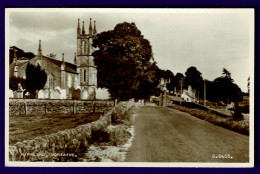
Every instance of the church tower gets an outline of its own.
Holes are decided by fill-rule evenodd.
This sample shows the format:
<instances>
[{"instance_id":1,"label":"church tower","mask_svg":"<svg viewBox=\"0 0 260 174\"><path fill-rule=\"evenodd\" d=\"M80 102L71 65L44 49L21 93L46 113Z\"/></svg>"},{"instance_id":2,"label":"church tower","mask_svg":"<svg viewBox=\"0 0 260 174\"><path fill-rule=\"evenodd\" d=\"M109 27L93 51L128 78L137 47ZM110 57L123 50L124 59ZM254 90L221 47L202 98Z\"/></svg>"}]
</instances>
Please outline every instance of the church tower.
<instances>
[{"instance_id":1,"label":"church tower","mask_svg":"<svg viewBox=\"0 0 260 174\"><path fill-rule=\"evenodd\" d=\"M77 36L77 50L74 62L77 66L77 70L79 74L79 84L82 90L87 90L88 92L88 99L95 99L95 93L97 86L97 70L93 60L94 58L92 55L94 51L94 49L92 45L93 41L93 40L96 36L97 31L96 30L96 25L94 21L94 29L92 29L92 19L90 18L89 30L86 34L84 22L83 20L82 24L82 28L81 30L80 23L80 19L78 19Z\"/></svg>"}]
</instances>

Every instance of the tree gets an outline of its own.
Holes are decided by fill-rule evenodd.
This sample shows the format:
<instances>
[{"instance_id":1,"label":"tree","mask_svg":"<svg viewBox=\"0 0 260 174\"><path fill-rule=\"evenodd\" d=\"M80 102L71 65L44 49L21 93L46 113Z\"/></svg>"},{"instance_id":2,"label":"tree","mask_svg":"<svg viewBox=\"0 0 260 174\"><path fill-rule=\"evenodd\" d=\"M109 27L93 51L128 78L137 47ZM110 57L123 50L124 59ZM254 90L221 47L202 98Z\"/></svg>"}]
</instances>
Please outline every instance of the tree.
<instances>
[{"instance_id":1,"label":"tree","mask_svg":"<svg viewBox=\"0 0 260 174\"><path fill-rule=\"evenodd\" d=\"M44 70L41 70L39 63L37 67L29 63L28 62L26 69L26 79L25 83L26 91L30 92L34 97L36 90L38 90L43 89L44 85L45 85L47 80L47 76Z\"/></svg>"},{"instance_id":2,"label":"tree","mask_svg":"<svg viewBox=\"0 0 260 174\"><path fill-rule=\"evenodd\" d=\"M18 84L20 83L23 89L25 88L25 79L18 77L10 77L9 82L9 88L14 91L18 90Z\"/></svg>"},{"instance_id":3,"label":"tree","mask_svg":"<svg viewBox=\"0 0 260 174\"><path fill-rule=\"evenodd\" d=\"M181 73L177 73L174 78L173 84L174 82L174 87L176 87L176 90L180 90L181 86L180 88L179 82L183 77L184 79L184 75Z\"/></svg>"},{"instance_id":4,"label":"tree","mask_svg":"<svg viewBox=\"0 0 260 174\"><path fill-rule=\"evenodd\" d=\"M231 74L227 69L223 68L222 77L226 79L230 79L231 82L233 82L233 79L231 78Z\"/></svg>"},{"instance_id":5,"label":"tree","mask_svg":"<svg viewBox=\"0 0 260 174\"><path fill-rule=\"evenodd\" d=\"M27 59L31 59L35 57L34 53L30 52L23 52L25 51L17 47L13 46L11 48L10 46L9 53L9 63L10 65L13 61L14 55L15 50L16 52L16 57L19 58Z\"/></svg>"},{"instance_id":6,"label":"tree","mask_svg":"<svg viewBox=\"0 0 260 174\"><path fill-rule=\"evenodd\" d=\"M152 48L148 40L143 37L140 30L136 27L135 23L129 23L125 22L116 25L114 30L106 31L99 34L97 36L93 41L93 46L98 49L93 54L95 63L97 66L98 83L98 87L104 88L102 87L108 88L110 93L113 98L117 98L122 100L126 100L134 97L137 98L147 98L151 93L156 85L156 66L152 54Z\"/></svg>"},{"instance_id":7,"label":"tree","mask_svg":"<svg viewBox=\"0 0 260 174\"><path fill-rule=\"evenodd\" d=\"M215 100L221 101L225 101L226 103L242 101L243 95L243 94L240 88L234 83L232 78L231 77L231 73L224 68L223 67L223 72L221 77L216 78L213 82L214 86L214 90L213 90L215 94L214 96Z\"/></svg>"},{"instance_id":8,"label":"tree","mask_svg":"<svg viewBox=\"0 0 260 174\"><path fill-rule=\"evenodd\" d=\"M185 73L185 87L186 89L189 85L190 86L198 92L198 91L203 91L203 80L201 72L198 71L196 67L192 66L188 68ZM202 92L200 93L202 96Z\"/></svg>"},{"instance_id":9,"label":"tree","mask_svg":"<svg viewBox=\"0 0 260 174\"><path fill-rule=\"evenodd\" d=\"M29 60L35 57L35 54L31 52L25 52L23 56L24 57L28 58Z\"/></svg>"}]
</instances>

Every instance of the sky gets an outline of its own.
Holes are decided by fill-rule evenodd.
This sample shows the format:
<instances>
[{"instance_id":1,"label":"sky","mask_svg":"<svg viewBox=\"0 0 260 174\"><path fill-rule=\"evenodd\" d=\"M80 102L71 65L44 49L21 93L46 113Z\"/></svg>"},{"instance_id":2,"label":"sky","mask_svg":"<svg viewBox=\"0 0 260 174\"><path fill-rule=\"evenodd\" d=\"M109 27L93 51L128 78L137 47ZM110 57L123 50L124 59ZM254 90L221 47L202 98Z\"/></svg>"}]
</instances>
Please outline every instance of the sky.
<instances>
[{"instance_id":1,"label":"sky","mask_svg":"<svg viewBox=\"0 0 260 174\"><path fill-rule=\"evenodd\" d=\"M69 62L73 62L77 40L76 36L77 32L77 24L78 20L85 22L85 28L88 32L89 22L89 18L95 20L98 33L105 31L112 30L118 23L127 22L134 22L145 38L150 41L155 60L160 68L165 70L170 69L175 75L179 72L185 74L187 68L194 66L201 72L204 79L211 80L221 76L224 67L229 71L236 84L240 87L243 92L247 92L247 80L252 72L254 57L253 53L254 27L254 17L253 10L247 9L82 9L68 9L64 8L56 9L30 9L11 9L7 16L7 35L8 45L18 47L22 49L26 52L32 52L37 55L39 39L42 43L42 51L44 55L55 53L60 60L63 52L65 55L65 60Z\"/></svg>"}]
</instances>

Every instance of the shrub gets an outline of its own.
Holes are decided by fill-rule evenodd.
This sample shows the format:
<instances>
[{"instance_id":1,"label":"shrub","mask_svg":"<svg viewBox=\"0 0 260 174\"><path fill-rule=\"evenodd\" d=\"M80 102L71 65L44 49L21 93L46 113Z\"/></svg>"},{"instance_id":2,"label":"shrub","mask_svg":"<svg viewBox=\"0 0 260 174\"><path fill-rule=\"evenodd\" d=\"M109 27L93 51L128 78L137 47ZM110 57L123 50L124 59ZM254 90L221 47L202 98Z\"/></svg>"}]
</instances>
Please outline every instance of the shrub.
<instances>
[{"instance_id":1,"label":"shrub","mask_svg":"<svg viewBox=\"0 0 260 174\"><path fill-rule=\"evenodd\" d=\"M20 83L23 89L25 89L25 79L18 77L11 77L9 80L9 88L14 91L18 90L18 84Z\"/></svg>"},{"instance_id":2,"label":"shrub","mask_svg":"<svg viewBox=\"0 0 260 174\"><path fill-rule=\"evenodd\" d=\"M101 129L102 130L93 130L91 136L92 137L88 139L88 142L91 144L97 144L109 142L110 138L110 136L105 130Z\"/></svg>"},{"instance_id":3,"label":"shrub","mask_svg":"<svg viewBox=\"0 0 260 174\"><path fill-rule=\"evenodd\" d=\"M121 145L126 143L131 136L130 132L128 131L126 126L124 125L119 125L115 126L109 126L106 130L110 136L110 140L111 144L116 146Z\"/></svg>"}]
</instances>

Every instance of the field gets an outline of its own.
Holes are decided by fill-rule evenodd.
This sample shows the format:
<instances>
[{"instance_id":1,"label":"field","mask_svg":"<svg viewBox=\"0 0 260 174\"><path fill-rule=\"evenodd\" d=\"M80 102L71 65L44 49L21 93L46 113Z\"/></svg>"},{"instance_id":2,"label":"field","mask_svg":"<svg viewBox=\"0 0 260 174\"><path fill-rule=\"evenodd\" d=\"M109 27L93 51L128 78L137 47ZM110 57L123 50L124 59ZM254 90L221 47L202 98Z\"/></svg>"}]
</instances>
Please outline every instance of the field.
<instances>
[{"instance_id":1,"label":"field","mask_svg":"<svg viewBox=\"0 0 260 174\"><path fill-rule=\"evenodd\" d=\"M56 114L49 115L27 116L10 116L9 119L9 144L13 146L16 142L20 142L24 140L32 139L36 137L44 135L48 135L52 133L55 133L62 130L74 128L80 125L92 122L98 120L99 118L103 113L90 113L86 114L73 114L75 115L67 114L62 114L54 115Z\"/></svg>"}]
</instances>

